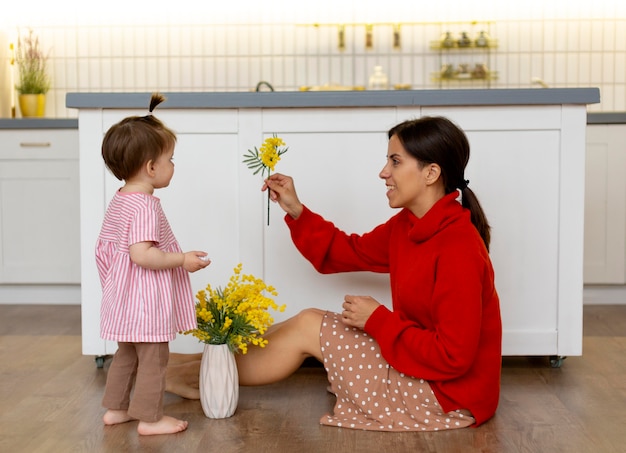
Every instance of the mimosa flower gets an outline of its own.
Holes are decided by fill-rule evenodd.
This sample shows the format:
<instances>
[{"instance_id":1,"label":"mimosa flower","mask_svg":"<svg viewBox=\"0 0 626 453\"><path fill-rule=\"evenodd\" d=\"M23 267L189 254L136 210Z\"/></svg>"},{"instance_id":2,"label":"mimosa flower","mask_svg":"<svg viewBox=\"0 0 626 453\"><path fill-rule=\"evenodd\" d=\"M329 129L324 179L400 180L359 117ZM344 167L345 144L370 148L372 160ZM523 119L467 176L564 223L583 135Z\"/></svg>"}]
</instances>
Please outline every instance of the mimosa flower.
<instances>
[{"instance_id":1,"label":"mimosa flower","mask_svg":"<svg viewBox=\"0 0 626 453\"><path fill-rule=\"evenodd\" d=\"M268 179L275 166L280 159L281 155L288 151L288 147L285 147L285 142L274 134L273 136L265 139L259 150L255 146L253 150L248 150L248 153L244 155L243 163L247 164L248 168L254 170L253 174L261 173L264 178L266 172ZM268 189L267 208L267 223L269 226L270 198L270 194Z\"/></svg>"},{"instance_id":2,"label":"mimosa flower","mask_svg":"<svg viewBox=\"0 0 626 453\"><path fill-rule=\"evenodd\" d=\"M277 296L277 292L272 286L266 285L264 281L251 275L241 275L242 265L241 263L234 268L234 272L225 288L212 289L211 284L196 294L196 304L197 328L183 333L192 335L204 343L211 344L227 344L232 352L247 353L249 344L264 348L268 342L263 336L274 320L267 310L271 308L282 312L285 308L285 304L279 307L270 296Z\"/></svg>"}]
</instances>

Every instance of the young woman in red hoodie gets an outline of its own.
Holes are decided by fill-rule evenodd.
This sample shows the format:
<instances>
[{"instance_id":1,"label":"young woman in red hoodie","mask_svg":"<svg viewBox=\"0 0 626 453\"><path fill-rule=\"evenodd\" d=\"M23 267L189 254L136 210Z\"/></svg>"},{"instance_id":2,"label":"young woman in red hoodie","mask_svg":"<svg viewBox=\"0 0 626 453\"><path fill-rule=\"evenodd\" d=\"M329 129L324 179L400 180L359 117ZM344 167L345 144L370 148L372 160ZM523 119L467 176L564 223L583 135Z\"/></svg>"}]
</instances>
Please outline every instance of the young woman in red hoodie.
<instances>
[{"instance_id":1,"label":"young woman in red hoodie","mask_svg":"<svg viewBox=\"0 0 626 453\"><path fill-rule=\"evenodd\" d=\"M398 124L389 131L387 161L379 176L385 180L390 207L402 209L385 223L362 235L345 233L302 204L297 196L292 178L281 174L272 174L263 187L286 213L285 219L296 247L320 273L367 271L390 274L393 311L369 296L346 295L340 314L312 308L270 328L266 336L270 343L264 348L251 348L246 355L237 355L240 384L259 385L283 380L297 369L306 357L315 357L323 364L328 374L330 389L337 397L333 413L322 417L321 424L377 431L428 431L478 426L494 415L499 400L501 361L501 318L492 265L488 253L490 230L486 216L463 174L470 155L469 143L463 131L444 117L424 117ZM171 391L181 390L174 376Z\"/></svg>"}]
</instances>

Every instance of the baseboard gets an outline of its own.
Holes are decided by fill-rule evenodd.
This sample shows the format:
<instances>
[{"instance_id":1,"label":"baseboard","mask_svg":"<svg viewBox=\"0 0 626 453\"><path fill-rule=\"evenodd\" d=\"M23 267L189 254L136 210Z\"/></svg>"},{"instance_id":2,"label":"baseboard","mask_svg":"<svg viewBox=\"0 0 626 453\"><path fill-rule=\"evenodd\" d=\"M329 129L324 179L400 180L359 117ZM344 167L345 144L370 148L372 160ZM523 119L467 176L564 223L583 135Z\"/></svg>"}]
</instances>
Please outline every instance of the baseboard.
<instances>
[{"instance_id":1,"label":"baseboard","mask_svg":"<svg viewBox=\"0 0 626 453\"><path fill-rule=\"evenodd\" d=\"M583 287L583 305L626 305L626 286L622 285L588 285Z\"/></svg>"},{"instance_id":2,"label":"baseboard","mask_svg":"<svg viewBox=\"0 0 626 453\"><path fill-rule=\"evenodd\" d=\"M29 304L54 305L80 305L81 301L81 296L80 285L0 285L0 304L21 304L25 305Z\"/></svg>"}]
</instances>

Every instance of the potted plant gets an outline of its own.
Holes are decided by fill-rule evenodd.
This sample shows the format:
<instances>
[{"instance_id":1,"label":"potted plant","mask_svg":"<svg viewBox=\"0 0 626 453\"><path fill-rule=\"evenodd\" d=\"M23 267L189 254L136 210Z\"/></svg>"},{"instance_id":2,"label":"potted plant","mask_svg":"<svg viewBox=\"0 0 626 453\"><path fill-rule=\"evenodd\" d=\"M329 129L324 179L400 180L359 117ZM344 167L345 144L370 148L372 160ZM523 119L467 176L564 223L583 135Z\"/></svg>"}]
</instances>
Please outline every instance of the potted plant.
<instances>
[{"instance_id":1,"label":"potted plant","mask_svg":"<svg viewBox=\"0 0 626 453\"><path fill-rule=\"evenodd\" d=\"M40 117L44 116L46 94L50 87L50 79L47 69L47 63L48 57L41 49L39 39L32 29L29 29L27 34L18 36L15 60L18 72L18 83L15 88L18 92L20 109L23 117L29 117L33 116Z\"/></svg>"}]
</instances>

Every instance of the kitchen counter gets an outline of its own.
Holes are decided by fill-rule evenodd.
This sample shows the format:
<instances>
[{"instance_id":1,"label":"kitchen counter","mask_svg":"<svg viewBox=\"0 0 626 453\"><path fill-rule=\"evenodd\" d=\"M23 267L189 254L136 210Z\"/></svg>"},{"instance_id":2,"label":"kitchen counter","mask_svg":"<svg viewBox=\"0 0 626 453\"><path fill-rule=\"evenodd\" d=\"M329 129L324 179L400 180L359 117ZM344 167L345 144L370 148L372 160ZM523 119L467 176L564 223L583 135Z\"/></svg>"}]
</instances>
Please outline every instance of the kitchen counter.
<instances>
[{"instance_id":1,"label":"kitchen counter","mask_svg":"<svg viewBox=\"0 0 626 453\"><path fill-rule=\"evenodd\" d=\"M5 129L78 129L78 119L66 119L32 118L30 119L0 119L0 130ZM596 112L587 114L587 124L626 124L626 112ZM78 101L83 102L84 100Z\"/></svg>"},{"instance_id":2,"label":"kitchen counter","mask_svg":"<svg viewBox=\"0 0 626 453\"><path fill-rule=\"evenodd\" d=\"M158 109L247 108L304 108L327 107L358 107L439 106L534 105L591 104L600 102L599 88L558 88L556 89L482 89L350 91L304 92L213 92L191 93L163 93L168 98ZM68 93L66 97L66 107L71 108L87 109L96 108L147 109L151 93Z\"/></svg>"},{"instance_id":3,"label":"kitchen counter","mask_svg":"<svg viewBox=\"0 0 626 453\"><path fill-rule=\"evenodd\" d=\"M626 112L600 112L596 113L587 113L587 124L626 124Z\"/></svg>"},{"instance_id":4,"label":"kitchen counter","mask_svg":"<svg viewBox=\"0 0 626 453\"><path fill-rule=\"evenodd\" d=\"M78 129L78 119L65 119L43 118L22 118L12 119L8 118L6 119L0 119L0 130L5 129Z\"/></svg>"},{"instance_id":5,"label":"kitchen counter","mask_svg":"<svg viewBox=\"0 0 626 453\"><path fill-rule=\"evenodd\" d=\"M0 261L0 303L21 304L33 303L50 304L80 304L80 264L79 163L78 120L64 119L31 118L25 119L0 119L0 249L2 257Z\"/></svg>"}]
</instances>

